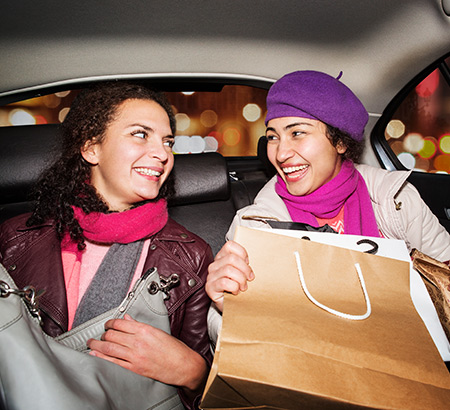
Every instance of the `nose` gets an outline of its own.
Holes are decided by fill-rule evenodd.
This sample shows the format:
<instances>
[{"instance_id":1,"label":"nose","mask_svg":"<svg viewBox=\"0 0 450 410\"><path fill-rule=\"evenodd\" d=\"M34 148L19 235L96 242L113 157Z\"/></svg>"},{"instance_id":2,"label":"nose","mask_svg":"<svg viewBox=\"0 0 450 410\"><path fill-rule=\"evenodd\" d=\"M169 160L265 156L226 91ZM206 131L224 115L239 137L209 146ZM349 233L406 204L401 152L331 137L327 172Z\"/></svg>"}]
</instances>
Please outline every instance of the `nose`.
<instances>
[{"instance_id":1,"label":"nose","mask_svg":"<svg viewBox=\"0 0 450 410\"><path fill-rule=\"evenodd\" d=\"M292 144L290 140L288 139L281 138L277 147L277 151L276 156L277 161L281 163L284 162L290 158L294 155L294 152Z\"/></svg>"},{"instance_id":2,"label":"nose","mask_svg":"<svg viewBox=\"0 0 450 410\"><path fill-rule=\"evenodd\" d=\"M164 146L163 140L158 138L150 138L148 142L147 150L147 154L150 158L154 158L157 159L162 162L166 162L167 161L170 150L165 144Z\"/></svg>"}]
</instances>

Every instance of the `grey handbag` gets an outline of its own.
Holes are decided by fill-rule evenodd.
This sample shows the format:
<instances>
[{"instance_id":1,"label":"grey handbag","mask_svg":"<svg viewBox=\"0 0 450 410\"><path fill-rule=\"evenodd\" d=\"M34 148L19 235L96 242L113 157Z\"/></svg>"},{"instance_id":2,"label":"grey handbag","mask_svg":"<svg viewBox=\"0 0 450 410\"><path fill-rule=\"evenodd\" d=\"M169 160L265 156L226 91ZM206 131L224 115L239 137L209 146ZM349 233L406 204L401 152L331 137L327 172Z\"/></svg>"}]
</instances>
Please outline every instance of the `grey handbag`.
<instances>
[{"instance_id":1,"label":"grey handbag","mask_svg":"<svg viewBox=\"0 0 450 410\"><path fill-rule=\"evenodd\" d=\"M159 410L184 409L178 396L176 388L136 374L117 365L82 352L86 347L86 340L92 337L99 337L103 332L105 321L113 317L122 317L126 312L139 321L148 323L170 333L168 316L160 290L164 291L164 287L161 283L156 268L150 270L139 280L119 307L87 322L54 340L42 331L39 322L39 313L35 303L35 297L33 288L16 289L15 283L0 263L0 408L15 410L27 409L44 410L69 410L90 409L101 410L152 409Z\"/></svg>"}]
</instances>

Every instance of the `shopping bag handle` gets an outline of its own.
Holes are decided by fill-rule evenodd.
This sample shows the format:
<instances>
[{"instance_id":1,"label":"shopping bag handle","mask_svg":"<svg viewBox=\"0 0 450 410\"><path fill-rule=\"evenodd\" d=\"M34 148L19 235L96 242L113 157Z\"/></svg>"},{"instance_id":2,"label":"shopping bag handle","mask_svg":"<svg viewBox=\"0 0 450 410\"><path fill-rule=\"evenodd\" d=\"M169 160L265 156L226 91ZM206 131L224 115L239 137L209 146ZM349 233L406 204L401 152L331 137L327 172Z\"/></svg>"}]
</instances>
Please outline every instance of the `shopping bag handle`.
<instances>
[{"instance_id":1,"label":"shopping bag handle","mask_svg":"<svg viewBox=\"0 0 450 410\"><path fill-rule=\"evenodd\" d=\"M363 320L367 318L371 315L371 305L369 297L364 280L360 266L357 262L355 266L363 293L365 300L367 309L365 314L361 315L354 315L338 311L331 308L321 303L314 298L311 294L307 288L303 272L301 265L299 252L295 250L294 255L296 259L299 276L302 288L304 292L310 301L320 308L332 314L345 319L352 320Z\"/></svg>"}]
</instances>

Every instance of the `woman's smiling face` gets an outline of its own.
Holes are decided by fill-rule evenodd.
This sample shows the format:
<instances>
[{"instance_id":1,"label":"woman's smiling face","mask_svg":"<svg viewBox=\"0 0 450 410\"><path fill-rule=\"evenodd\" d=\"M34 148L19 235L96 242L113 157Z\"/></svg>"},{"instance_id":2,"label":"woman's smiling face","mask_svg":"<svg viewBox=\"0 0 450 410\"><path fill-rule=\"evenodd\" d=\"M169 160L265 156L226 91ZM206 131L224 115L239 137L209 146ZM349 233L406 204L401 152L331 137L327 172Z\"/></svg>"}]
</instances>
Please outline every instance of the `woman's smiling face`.
<instances>
[{"instance_id":1,"label":"woman's smiling face","mask_svg":"<svg viewBox=\"0 0 450 410\"><path fill-rule=\"evenodd\" d=\"M282 117L270 120L267 125L266 136L268 141L267 148L268 158L284 181L290 194L298 196L308 195L337 176L341 168L342 160L339 154L343 154L346 149L339 145L335 148L326 134L326 125L320 121L308 118L294 117Z\"/></svg>"},{"instance_id":2,"label":"woman's smiling face","mask_svg":"<svg viewBox=\"0 0 450 410\"><path fill-rule=\"evenodd\" d=\"M85 160L92 164L91 183L109 206L110 210L121 211L128 209L137 202L156 198L162 185L167 179L173 167L174 159L172 148L174 141L168 115L164 109L153 100L130 99L123 102L117 109L115 117L107 127L104 137L100 143L89 141L82 150L82 154Z\"/></svg>"}]
</instances>

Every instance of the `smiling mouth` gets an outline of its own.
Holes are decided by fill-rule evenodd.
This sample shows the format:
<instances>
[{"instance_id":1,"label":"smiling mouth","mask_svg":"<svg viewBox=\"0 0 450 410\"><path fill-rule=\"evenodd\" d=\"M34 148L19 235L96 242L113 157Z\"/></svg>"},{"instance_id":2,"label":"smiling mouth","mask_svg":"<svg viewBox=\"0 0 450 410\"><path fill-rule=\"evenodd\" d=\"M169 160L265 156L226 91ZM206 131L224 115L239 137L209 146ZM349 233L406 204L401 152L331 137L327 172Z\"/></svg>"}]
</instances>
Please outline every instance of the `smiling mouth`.
<instances>
[{"instance_id":1,"label":"smiling mouth","mask_svg":"<svg viewBox=\"0 0 450 410\"><path fill-rule=\"evenodd\" d=\"M282 168L282 169L285 174L291 174L295 172L306 170L308 167L308 165L302 165L298 166L288 167Z\"/></svg>"},{"instance_id":2,"label":"smiling mouth","mask_svg":"<svg viewBox=\"0 0 450 410\"><path fill-rule=\"evenodd\" d=\"M139 173L140 174L147 176L153 176L158 177L163 173L147 168L135 168L135 171Z\"/></svg>"}]
</instances>

